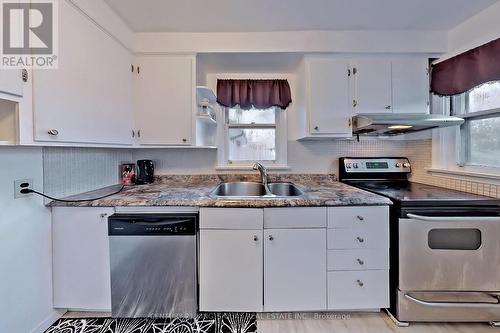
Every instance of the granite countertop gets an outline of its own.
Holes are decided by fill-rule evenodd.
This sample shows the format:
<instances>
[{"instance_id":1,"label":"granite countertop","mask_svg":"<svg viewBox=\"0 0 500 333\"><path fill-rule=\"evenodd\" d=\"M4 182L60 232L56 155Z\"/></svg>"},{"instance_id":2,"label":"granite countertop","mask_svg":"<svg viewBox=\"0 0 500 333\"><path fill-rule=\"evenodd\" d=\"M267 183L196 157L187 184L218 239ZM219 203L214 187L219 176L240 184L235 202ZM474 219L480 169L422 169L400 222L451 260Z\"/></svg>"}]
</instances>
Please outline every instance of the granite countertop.
<instances>
[{"instance_id":1,"label":"granite countertop","mask_svg":"<svg viewBox=\"0 0 500 333\"><path fill-rule=\"evenodd\" d=\"M337 181L335 175L306 174L308 175L293 174L269 175L269 182L292 182L304 191L304 196L289 198L222 199L211 196L212 191L220 182L237 181L260 181L259 174L227 175L221 174L219 175L166 175L156 176L154 184L127 186L119 193L102 199L91 201L66 203L53 201L48 206L102 207L133 206L176 206L221 207L287 207L310 206L336 206L359 205L388 205L392 202L384 197L346 185ZM100 189L65 198L76 200L102 196L120 189L120 184Z\"/></svg>"}]
</instances>

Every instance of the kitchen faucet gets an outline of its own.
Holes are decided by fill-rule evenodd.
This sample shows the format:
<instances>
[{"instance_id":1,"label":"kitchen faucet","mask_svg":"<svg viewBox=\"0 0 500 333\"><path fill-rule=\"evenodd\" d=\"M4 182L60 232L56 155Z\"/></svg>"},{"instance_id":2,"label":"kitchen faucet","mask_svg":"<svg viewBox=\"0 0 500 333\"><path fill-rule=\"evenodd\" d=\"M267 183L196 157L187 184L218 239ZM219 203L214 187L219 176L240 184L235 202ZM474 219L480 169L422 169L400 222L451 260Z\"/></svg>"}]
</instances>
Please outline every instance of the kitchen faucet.
<instances>
[{"instance_id":1,"label":"kitchen faucet","mask_svg":"<svg viewBox=\"0 0 500 333\"><path fill-rule=\"evenodd\" d=\"M253 166L253 170L258 170L260 173L261 177L261 181L262 183L265 187L267 190L268 182L268 177L266 168L260 163L259 162L255 162Z\"/></svg>"}]
</instances>

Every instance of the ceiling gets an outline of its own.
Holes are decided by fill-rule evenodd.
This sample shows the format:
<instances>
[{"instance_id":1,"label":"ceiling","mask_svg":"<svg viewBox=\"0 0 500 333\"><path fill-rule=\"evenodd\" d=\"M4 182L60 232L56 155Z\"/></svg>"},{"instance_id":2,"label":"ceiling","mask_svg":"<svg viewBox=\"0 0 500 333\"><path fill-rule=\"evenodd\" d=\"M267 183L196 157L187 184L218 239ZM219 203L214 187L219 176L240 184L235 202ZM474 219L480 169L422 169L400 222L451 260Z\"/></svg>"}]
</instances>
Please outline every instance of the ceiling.
<instances>
[{"instance_id":1,"label":"ceiling","mask_svg":"<svg viewBox=\"0 0 500 333\"><path fill-rule=\"evenodd\" d=\"M140 0L105 0L117 14L121 16L131 29L136 32L245 32L315 30L448 30L473 15L500 0Z\"/></svg>"}]
</instances>

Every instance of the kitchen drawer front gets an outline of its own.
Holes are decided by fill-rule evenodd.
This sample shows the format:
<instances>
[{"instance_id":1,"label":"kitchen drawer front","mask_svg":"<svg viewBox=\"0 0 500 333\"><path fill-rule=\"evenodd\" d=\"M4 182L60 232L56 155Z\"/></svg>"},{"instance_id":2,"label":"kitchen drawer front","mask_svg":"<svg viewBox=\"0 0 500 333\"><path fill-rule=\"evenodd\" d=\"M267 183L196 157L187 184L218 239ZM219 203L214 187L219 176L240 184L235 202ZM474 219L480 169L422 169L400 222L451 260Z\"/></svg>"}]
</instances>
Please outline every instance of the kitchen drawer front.
<instances>
[{"instance_id":1,"label":"kitchen drawer front","mask_svg":"<svg viewBox=\"0 0 500 333\"><path fill-rule=\"evenodd\" d=\"M350 207L334 207L328 208L328 228L346 228L369 227L377 227L381 228L388 227L389 215L389 206L352 206Z\"/></svg>"},{"instance_id":2,"label":"kitchen drawer front","mask_svg":"<svg viewBox=\"0 0 500 333\"><path fill-rule=\"evenodd\" d=\"M263 209L243 208L200 208L200 229L219 229L242 230L263 230Z\"/></svg>"},{"instance_id":3,"label":"kitchen drawer front","mask_svg":"<svg viewBox=\"0 0 500 333\"><path fill-rule=\"evenodd\" d=\"M292 208L264 208L264 228L270 229L293 228L326 228L327 222L327 211L325 207L296 207Z\"/></svg>"},{"instance_id":4,"label":"kitchen drawer front","mask_svg":"<svg viewBox=\"0 0 500 333\"><path fill-rule=\"evenodd\" d=\"M388 269L389 265L388 251L384 249L352 249L348 250L328 250L327 259L327 267L329 271L367 270Z\"/></svg>"},{"instance_id":5,"label":"kitchen drawer front","mask_svg":"<svg viewBox=\"0 0 500 333\"><path fill-rule=\"evenodd\" d=\"M370 309L385 308L389 307L389 274L388 270L373 270L369 271L344 271L328 272L328 310Z\"/></svg>"},{"instance_id":6,"label":"kitchen drawer front","mask_svg":"<svg viewBox=\"0 0 500 333\"><path fill-rule=\"evenodd\" d=\"M379 249L387 251L388 247L388 228L370 228L336 229L328 229L327 234L327 249Z\"/></svg>"}]
</instances>

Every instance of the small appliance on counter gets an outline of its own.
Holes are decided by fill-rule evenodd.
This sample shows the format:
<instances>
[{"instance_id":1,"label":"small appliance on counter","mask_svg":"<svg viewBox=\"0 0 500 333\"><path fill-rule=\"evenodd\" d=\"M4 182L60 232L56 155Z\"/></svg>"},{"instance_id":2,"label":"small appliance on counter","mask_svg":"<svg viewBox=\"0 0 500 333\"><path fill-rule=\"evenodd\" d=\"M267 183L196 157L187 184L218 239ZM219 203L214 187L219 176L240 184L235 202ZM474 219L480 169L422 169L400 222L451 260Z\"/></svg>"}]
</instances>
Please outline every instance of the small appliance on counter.
<instances>
[{"instance_id":1,"label":"small appliance on counter","mask_svg":"<svg viewBox=\"0 0 500 333\"><path fill-rule=\"evenodd\" d=\"M126 164L121 164L120 169L120 173L121 181L122 185L134 185L136 180L135 177L135 164L133 163L124 163Z\"/></svg>"},{"instance_id":2,"label":"small appliance on counter","mask_svg":"<svg viewBox=\"0 0 500 333\"><path fill-rule=\"evenodd\" d=\"M140 185L141 184L150 184L154 182L154 165L153 161L149 160L138 160L136 164L137 165L136 172L136 184Z\"/></svg>"}]
</instances>

